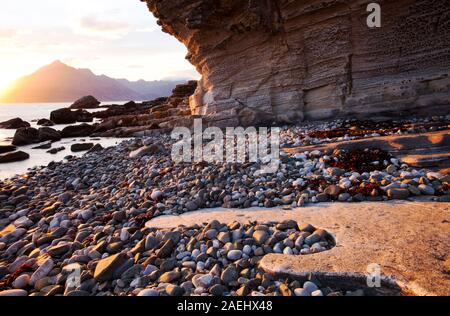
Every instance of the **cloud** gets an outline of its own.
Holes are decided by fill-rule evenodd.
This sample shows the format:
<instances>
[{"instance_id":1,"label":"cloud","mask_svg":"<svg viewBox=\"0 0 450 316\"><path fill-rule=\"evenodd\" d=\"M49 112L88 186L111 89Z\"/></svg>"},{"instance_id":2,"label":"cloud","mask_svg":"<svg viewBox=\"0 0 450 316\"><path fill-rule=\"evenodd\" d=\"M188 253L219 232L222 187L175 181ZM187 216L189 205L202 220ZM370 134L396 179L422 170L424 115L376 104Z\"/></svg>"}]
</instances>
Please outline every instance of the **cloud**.
<instances>
[{"instance_id":1,"label":"cloud","mask_svg":"<svg viewBox=\"0 0 450 316\"><path fill-rule=\"evenodd\" d=\"M117 20L102 19L92 15L88 15L79 18L75 21L73 29L77 33L81 35L97 36L115 39L117 38L121 38L132 30L132 26L128 23L123 21Z\"/></svg>"}]
</instances>

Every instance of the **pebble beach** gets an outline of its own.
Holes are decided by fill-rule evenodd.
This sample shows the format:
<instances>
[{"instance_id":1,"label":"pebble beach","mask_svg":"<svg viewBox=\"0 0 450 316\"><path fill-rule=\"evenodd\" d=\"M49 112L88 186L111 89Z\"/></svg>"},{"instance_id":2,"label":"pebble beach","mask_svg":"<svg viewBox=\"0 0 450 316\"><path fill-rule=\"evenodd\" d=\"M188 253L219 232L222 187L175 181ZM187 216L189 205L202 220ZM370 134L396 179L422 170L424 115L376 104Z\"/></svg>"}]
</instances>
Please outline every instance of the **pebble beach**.
<instances>
[{"instance_id":1,"label":"pebble beach","mask_svg":"<svg viewBox=\"0 0 450 316\"><path fill-rule=\"evenodd\" d=\"M313 279L306 282L274 277L258 268L258 262L265 254L274 253L296 256L305 256L331 249L336 244L330 234L313 223L298 223L294 221L273 222L223 223L216 221L172 229L158 229L145 227L146 222L159 216L181 214L207 208L282 207L286 209L301 207L320 202L353 203L364 201L383 201L418 197L445 202L449 201L449 175L425 169L413 169L379 148L355 151L335 150L331 152L314 151L298 153L281 153L279 170L273 174L259 174L260 163L189 164L183 163L175 164L170 157L171 140L169 135L162 135L126 140L116 146L85 154L81 157L67 156L63 162L53 162L45 167L37 167L22 175L0 181L0 295L35 296L68 295L168 296L193 295L243 296L252 295L314 296L331 295L375 295L357 287L352 292L330 287ZM305 142L304 137L293 142L292 135L298 135L298 129L293 128L282 131L282 147L292 146L296 141ZM80 271L79 281L75 286L67 280L73 271Z\"/></svg>"}]
</instances>

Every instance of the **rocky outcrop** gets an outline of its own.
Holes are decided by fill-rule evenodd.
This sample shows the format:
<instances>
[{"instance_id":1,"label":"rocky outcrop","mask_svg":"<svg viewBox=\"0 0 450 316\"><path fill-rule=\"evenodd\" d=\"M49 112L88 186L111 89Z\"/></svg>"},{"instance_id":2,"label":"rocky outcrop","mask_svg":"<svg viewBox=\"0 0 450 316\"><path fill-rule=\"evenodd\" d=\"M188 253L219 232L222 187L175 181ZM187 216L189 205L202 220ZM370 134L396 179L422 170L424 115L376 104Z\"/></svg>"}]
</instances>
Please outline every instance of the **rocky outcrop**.
<instances>
[{"instance_id":1,"label":"rocky outcrop","mask_svg":"<svg viewBox=\"0 0 450 316\"><path fill-rule=\"evenodd\" d=\"M202 115L219 125L247 125L273 121L282 122L348 117L398 116L416 114L449 113L450 109L450 26L450 12L447 0L422 0L376 1L381 5L382 21L381 28L368 28L366 21L368 16L367 5L372 1L328 0L323 1L313 0L302 1L288 0L141 0L147 2L149 8L158 19L163 31L171 34L186 45L189 51L187 58L202 75L198 88L190 100L192 114Z\"/></svg>"},{"instance_id":2,"label":"rocky outcrop","mask_svg":"<svg viewBox=\"0 0 450 316\"><path fill-rule=\"evenodd\" d=\"M116 116L127 115L138 115L148 113L151 107L164 103L168 98L159 98L152 101L147 101L142 103L138 103L131 101L125 104L121 105L109 105L106 110L94 112L93 114L95 117L101 119L105 119Z\"/></svg>"},{"instance_id":3,"label":"rocky outcrop","mask_svg":"<svg viewBox=\"0 0 450 316\"><path fill-rule=\"evenodd\" d=\"M95 97L91 96L87 96L83 97L74 102L70 107L72 109L94 109L99 107L100 103Z\"/></svg>"},{"instance_id":4,"label":"rocky outcrop","mask_svg":"<svg viewBox=\"0 0 450 316\"><path fill-rule=\"evenodd\" d=\"M120 106L111 106L107 110L93 114L98 118L103 118L102 122L96 129L95 133L90 136L117 137L140 136L150 135L156 131L168 131L177 126L181 126L192 127L193 119L189 105L189 97L195 92L197 85L197 81L190 81L185 84L181 84L176 86L171 96L167 98L161 98L151 101L138 104L133 102Z\"/></svg>"}]
</instances>

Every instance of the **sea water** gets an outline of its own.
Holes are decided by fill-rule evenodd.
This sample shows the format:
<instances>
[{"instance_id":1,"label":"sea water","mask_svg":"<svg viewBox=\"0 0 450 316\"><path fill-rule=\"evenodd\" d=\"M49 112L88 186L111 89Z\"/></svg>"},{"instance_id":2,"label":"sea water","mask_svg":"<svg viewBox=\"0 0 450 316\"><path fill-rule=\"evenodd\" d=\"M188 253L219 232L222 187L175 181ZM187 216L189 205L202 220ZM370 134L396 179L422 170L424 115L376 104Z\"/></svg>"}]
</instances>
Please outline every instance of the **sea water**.
<instances>
[{"instance_id":1,"label":"sea water","mask_svg":"<svg viewBox=\"0 0 450 316\"><path fill-rule=\"evenodd\" d=\"M91 142L95 144L100 144L104 147L114 146L124 140L123 138L98 138L85 137L81 138L68 138L52 144L52 148L65 147L65 150L61 151L54 155L47 153L45 149L31 149L39 144L34 144L25 146L21 146L17 149L29 153L30 159L24 161L4 164L0 164L0 179L4 179L27 172L28 168L32 168L38 166L45 166L52 161L62 161L66 155L82 156L85 152L77 153L71 152L70 148L72 144L83 142ZM32 127L40 128L36 123L38 119L46 118L49 119L51 111L62 108L69 107L71 103L19 103L17 104L0 104L0 122L6 121L10 119L18 117L31 124ZM14 136L15 130L0 129L0 145L4 145L11 144L12 138ZM60 130L68 125L56 125L51 127ZM114 102L118 105L126 102ZM95 110L87 110L90 111L97 111Z\"/></svg>"}]
</instances>

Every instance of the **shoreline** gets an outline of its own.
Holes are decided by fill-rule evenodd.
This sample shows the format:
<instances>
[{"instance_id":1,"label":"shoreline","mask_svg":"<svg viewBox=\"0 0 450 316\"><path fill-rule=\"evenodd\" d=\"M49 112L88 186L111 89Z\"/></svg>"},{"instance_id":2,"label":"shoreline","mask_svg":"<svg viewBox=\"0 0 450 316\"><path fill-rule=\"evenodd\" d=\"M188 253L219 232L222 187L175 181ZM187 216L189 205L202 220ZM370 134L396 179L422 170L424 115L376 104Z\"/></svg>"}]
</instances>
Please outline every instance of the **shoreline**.
<instances>
[{"instance_id":1,"label":"shoreline","mask_svg":"<svg viewBox=\"0 0 450 316\"><path fill-rule=\"evenodd\" d=\"M40 145L36 144L20 147L19 150L24 151L30 154L30 158L24 161L6 163L0 164L1 167L0 172L0 180L7 180L15 176L20 177L28 173L28 172L46 168L50 163L57 162L67 161L67 157L81 157L87 152L75 152L71 151L71 146L75 144L92 143L96 145L100 145L105 148L106 147L116 146L123 141L130 139L128 138L111 138L107 137L101 138L96 138L85 137L81 138L72 138L52 143L52 148L60 148L64 147L65 149L53 154L47 152L47 149L34 148Z\"/></svg>"}]
</instances>

